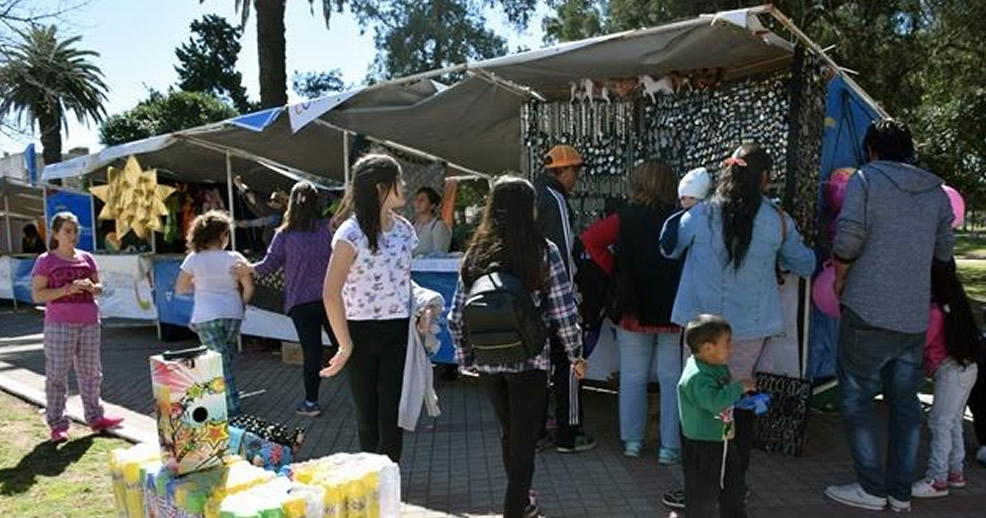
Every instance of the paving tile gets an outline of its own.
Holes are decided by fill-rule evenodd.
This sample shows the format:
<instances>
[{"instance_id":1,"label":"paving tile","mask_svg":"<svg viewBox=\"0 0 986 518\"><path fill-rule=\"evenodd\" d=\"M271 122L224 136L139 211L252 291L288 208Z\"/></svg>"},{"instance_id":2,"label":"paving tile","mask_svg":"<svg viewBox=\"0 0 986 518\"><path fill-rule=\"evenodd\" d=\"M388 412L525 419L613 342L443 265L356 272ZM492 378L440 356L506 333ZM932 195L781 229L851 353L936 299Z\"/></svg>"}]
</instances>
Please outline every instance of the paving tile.
<instances>
[{"instance_id":1,"label":"paving tile","mask_svg":"<svg viewBox=\"0 0 986 518\"><path fill-rule=\"evenodd\" d=\"M493 516L500 508L507 481L502 469L498 423L478 381L466 378L452 382L436 382L443 414L437 418L422 418L417 433L406 433L402 472L403 517ZM652 448L641 459L624 459L619 438L616 395L585 392L586 428L600 443L594 451L565 456L550 450L537 455L534 483L542 510L551 518L570 516L605 517L668 516L659 499L670 487L680 487L681 468L659 466ZM808 441L803 458L777 457L754 451L748 476L753 493L750 502L750 517L824 518L870 516L828 503L821 494L826 485L852 480L852 465L844 439L842 423L837 415L814 415L810 417ZM295 416L292 409L302 394L301 366L284 366L276 355L264 350L247 350L233 361L237 380L244 392L264 391L243 401L244 411L293 426L305 426L309 432L298 457L309 458L358 449L352 404L345 378L323 380L319 391L324 415L314 419ZM151 329L105 327L103 336L104 400L148 416L153 411L147 357L162 351L195 345L191 342L160 343ZM0 362L43 375L43 349L22 346L40 343L40 339L17 339L42 332L40 315L33 311L0 311ZM966 473L970 488L938 501L916 503L911 518L981 516L986 504L986 471L970 463ZM924 430L920 470L926 465L927 434ZM971 426L966 439L972 443ZM885 408L880 404L882 422Z\"/></svg>"}]
</instances>

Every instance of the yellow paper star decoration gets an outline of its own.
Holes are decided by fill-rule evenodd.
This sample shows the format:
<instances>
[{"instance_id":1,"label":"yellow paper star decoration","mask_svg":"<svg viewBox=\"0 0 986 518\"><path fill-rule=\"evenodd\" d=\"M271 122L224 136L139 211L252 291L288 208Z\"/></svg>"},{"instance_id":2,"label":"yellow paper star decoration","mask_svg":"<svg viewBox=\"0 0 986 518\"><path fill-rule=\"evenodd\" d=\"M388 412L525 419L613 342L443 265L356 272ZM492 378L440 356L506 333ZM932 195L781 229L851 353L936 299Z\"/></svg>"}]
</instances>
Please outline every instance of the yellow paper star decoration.
<instances>
[{"instance_id":1,"label":"yellow paper star decoration","mask_svg":"<svg viewBox=\"0 0 986 518\"><path fill-rule=\"evenodd\" d=\"M132 230L140 238L146 240L152 231L163 232L162 217L169 213L163 201L174 192L175 188L158 184L156 169L143 170L135 157L130 155L123 169L109 167L107 173L108 184L92 187L89 191L105 204L97 219L102 220L115 220L116 234L120 239Z\"/></svg>"}]
</instances>

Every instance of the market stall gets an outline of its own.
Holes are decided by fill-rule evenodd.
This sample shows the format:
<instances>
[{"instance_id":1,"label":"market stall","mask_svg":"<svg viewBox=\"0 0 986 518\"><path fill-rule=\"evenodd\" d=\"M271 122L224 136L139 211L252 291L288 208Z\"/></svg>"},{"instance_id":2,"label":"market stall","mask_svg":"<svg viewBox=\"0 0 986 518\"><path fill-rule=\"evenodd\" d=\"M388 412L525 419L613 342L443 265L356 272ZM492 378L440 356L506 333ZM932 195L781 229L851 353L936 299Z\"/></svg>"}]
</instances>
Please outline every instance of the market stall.
<instances>
[{"instance_id":1,"label":"market stall","mask_svg":"<svg viewBox=\"0 0 986 518\"><path fill-rule=\"evenodd\" d=\"M2 176L0 182L0 208L2 216L0 231L0 299L11 300L16 308L18 302L32 304L30 274L37 254L44 246L44 215L45 211L43 190L16 179ZM33 226L33 233L37 236L35 240L25 239L25 230Z\"/></svg>"},{"instance_id":2,"label":"market stall","mask_svg":"<svg viewBox=\"0 0 986 518\"><path fill-rule=\"evenodd\" d=\"M116 264L130 260L135 295L125 316L122 304L103 304L104 316L135 317L135 312L166 325L186 327L191 313L192 297L176 295L173 291L184 249L184 230L194 215L212 207L230 211L238 222L248 218L241 195L233 187L232 179L239 176L257 192L287 191L298 179L306 179L338 194L351 162L350 147L364 143L391 151L404 164L410 188L427 185L443 190L448 165L432 156L380 139L355 135L330 125L318 124L295 131L286 113L297 114L288 108L244 115L218 124L107 148L101 152L50 166L43 171L46 180L82 177L92 184L108 185L110 169L122 167L132 158L138 160L140 169L155 170L161 183L177 190L167 198L168 208L162 231L153 238L135 239L133 232L122 237L124 242L112 247L106 231L98 230L94 246L98 261ZM257 292L247 312L242 330L246 334L288 341L298 341L291 319L282 314L284 280L277 274L257 279ZM369 92L364 98L351 93L343 96L357 107L372 103L398 106L435 93L437 83L427 82ZM265 246L250 246L241 230L236 231L231 246L256 260L265 250ZM87 218L104 210L104 200L88 201L69 208ZM153 284L153 296L144 297L144 284L149 296ZM451 358L451 351L439 356ZM108 293L123 293L122 288Z\"/></svg>"},{"instance_id":3,"label":"market stall","mask_svg":"<svg viewBox=\"0 0 986 518\"><path fill-rule=\"evenodd\" d=\"M822 160L823 148L851 149L859 143L834 137L866 122L839 117L825 101L835 91L864 108L860 119L883 114L871 99L812 41L771 5L706 15L653 28L623 32L424 73L240 117L220 123L104 150L100 153L45 168L45 179L90 173L135 154L145 166L226 184L230 201L233 197L229 179L242 172L255 175L248 183L310 177L347 181L356 134L388 149L443 164L446 176L463 173L481 177L515 169L531 176L539 174L541 154L553 143L566 142L582 149L588 160L574 202L579 229L619 206L625 198L625 176L636 160L658 153L680 172L699 165L715 168L730 147L747 138L763 142L776 161L771 193L794 218L810 243L818 243L821 210L818 193L830 166ZM813 322L807 282L785 282L785 299L798 304L788 317L789 331L776 342L786 354L781 360L786 373L803 376L813 352L808 349ZM590 378L605 379L614 371L616 349L604 340L593 354ZM465 73L464 80L447 87L431 79L454 73ZM441 275L453 276L455 260L447 261Z\"/></svg>"}]
</instances>

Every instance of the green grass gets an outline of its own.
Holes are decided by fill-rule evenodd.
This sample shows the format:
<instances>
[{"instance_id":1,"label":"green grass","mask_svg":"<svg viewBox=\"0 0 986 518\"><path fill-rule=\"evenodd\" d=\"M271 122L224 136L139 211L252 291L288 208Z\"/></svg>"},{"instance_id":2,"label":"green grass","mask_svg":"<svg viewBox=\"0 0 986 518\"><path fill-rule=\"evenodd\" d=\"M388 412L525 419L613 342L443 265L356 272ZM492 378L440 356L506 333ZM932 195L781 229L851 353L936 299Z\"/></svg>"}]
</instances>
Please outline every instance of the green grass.
<instances>
[{"instance_id":1,"label":"green grass","mask_svg":"<svg viewBox=\"0 0 986 518\"><path fill-rule=\"evenodd\" d=\"M0 439L0 516L49 518L64 517L115 517L113 493L107 466L108 452L130 444L118 439L90 434L88 429L73 423L70 442L55 446L48 442L48 430L39 409L0 391L0 406L3 410L0 423L3 433Z\"/></svg>"},{"instance_id":2,"label":"green grass","mask_svg":"<svg viewBox=\"0 0 986 518\"><path fill-rule=\"evenodd\" d=\"M978 301L981 305L986 303L986 260L957 260L957 264L958 274L969 297Z\"/></svg>"},{"instance_id":3,"label":"green grass","mask_svg":"<svg viewBox=\"0 0 986 518\"><path fill-rule=\"evenodd\" d=\"M971 233L957 232L954 248L954 255L957 257L976 257L986 259L986 234L979 232L978 238L974 239Z\"/></svg>"}]
</instances>

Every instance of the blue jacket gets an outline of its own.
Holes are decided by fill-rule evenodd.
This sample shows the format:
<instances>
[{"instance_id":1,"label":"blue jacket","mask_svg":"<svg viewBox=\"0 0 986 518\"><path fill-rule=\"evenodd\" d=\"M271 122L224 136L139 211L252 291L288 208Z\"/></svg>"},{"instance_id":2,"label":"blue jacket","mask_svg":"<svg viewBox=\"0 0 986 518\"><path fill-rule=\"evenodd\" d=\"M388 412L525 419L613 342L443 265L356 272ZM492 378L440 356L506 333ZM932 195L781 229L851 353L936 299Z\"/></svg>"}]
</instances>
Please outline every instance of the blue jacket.
<instances>
[{"instance_id":1,"label":"blue jacket","mask_svg":"<svg viewBox=\"0 0 986 518\"><path fill-rule=\"evenodd\" d=\"M781 211L765 198L755 219L753 237L747 254L739 271L728 265L722 231L721 209L715 202L702 203L669 219L662 230L662 251L668 258L679 258L688 251L671 318L674 323L683 326L700 314L713 314L721 316L731 324L734 338L742 340L765 338L782 333L784 325L775 265L780 258L781 267L804 277L811 276L815 267L815 255L804 243L793 220L785 213L787 234L782 243Z\"/></svg>"}]
</instances>

